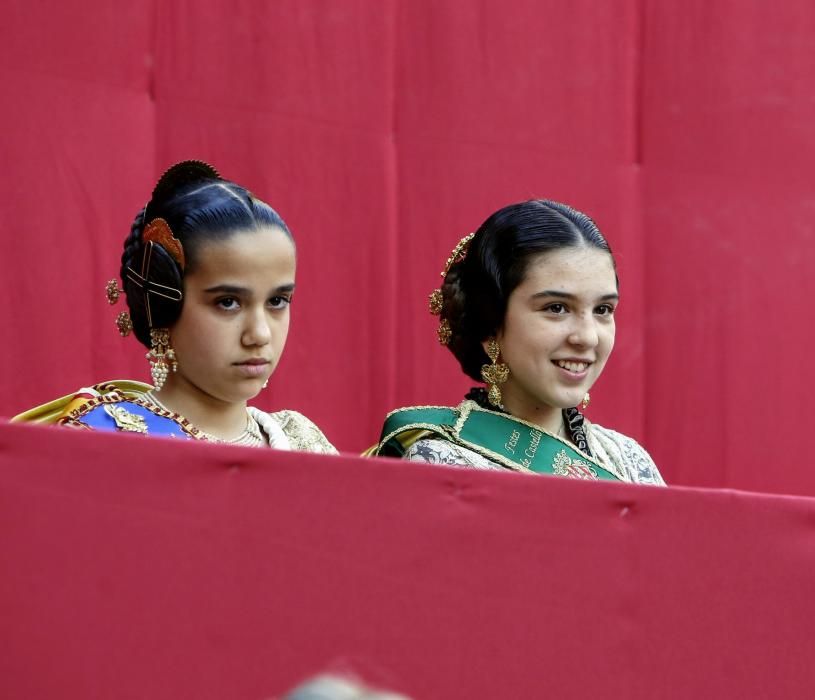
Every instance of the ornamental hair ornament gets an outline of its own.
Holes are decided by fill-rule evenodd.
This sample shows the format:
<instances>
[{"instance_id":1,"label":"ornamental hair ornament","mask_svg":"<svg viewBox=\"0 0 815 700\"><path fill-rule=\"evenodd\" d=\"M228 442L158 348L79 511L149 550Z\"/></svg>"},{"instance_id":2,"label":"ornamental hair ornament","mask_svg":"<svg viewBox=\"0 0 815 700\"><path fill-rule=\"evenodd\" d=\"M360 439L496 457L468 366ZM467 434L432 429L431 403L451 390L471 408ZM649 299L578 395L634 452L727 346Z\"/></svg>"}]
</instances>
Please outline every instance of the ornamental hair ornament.
<instances>
[{"instance_id":1,"label":"ornamental hair ornament","mask_svg":"<svg viewBox=\"0 0 815 700\"><path fill-rule=\"evenodd\" d=\"M446 262L444 269L441 273L442 280L446 278L450 270L453 265L464 260L467 254L470 242L476 233L471 233L461 239L451 253ZM436 288L429 296L429 310L431 314L440 316L443 309L443 293L441 288ZM437 331L439 342L443 345L447 345L452 337L452 330L447 319L441 317L439 327Z\"/></svg>"},{"instance_id":2,"label":"ornamental hair ornament","mask_svg":"<svg viewBox=\"0 0 815 700\"><path fill-rule=\"evenodd\" d=\"M183 185L204 180L222 180L221 176L215 168L202 160L185 160L172 165L162 174L153 190L150 201L145 207L145 222L147 218L147 213L151 203L164 199L174 189Z\"/></svg>"},{"instance_id":3,"label":"ornamental hair ornament","mask_svg":"<svg viewBox=\"0 0 815 700\"><path fill-rule=\"evenodd\" d=\"M153 202L162 200L176 188L183 185L201 181L223 179L214 167L200 160L186 160L173 165L162 174L152 192L151 199L144 208L141 219L143 227L141 237L143 252L141 268L138 272L128 265L125 271L126 278L140 288L144 296L148 326L152 330L153 323L151 305L151 295L157 295L170 300L180 302L183 298L182 291L150 280L149 276L154 246L158 245L178 266L183 274L186 262L182 244L174 235L167 221L159 216L148 222L148 210ZM121 336L127 336L133 329L132 319L126 310L118 314L115 322ZM124 290L119 288L117 280L113 279L106 284L106 297L111 305L115 305Z\"/></svg>"},{"instance_id":4,"label":"ornamental hair ornament","mask_svg":"<svg viewBox=\"0 0 815 700\"><path fill-rule=\"evenodd\" d=\"M122 337L127 337L133 329L132 319L127 311L122 311L117 316L115 323Z\"/></svg>"},{"instance_id":5,"label":"ornamental hair ornament","mask_svg":"<svg viewBox=\"0 0 815 700\"><path fill-rule=\"evenodd\" d=\"M450 326L449 322L446 318L442 318L440 322L439 326L437 330L437 336L440 344L444 345L448 345L452 337L452 330Z\"/></svg>"},{"instance_id":6,"label":"ornamental hair ornament","mask_svg":"<svg viewBox=\"0 0 815 700\"><path fill-rule=\"evenodd\" d=\"M145 227L142 236L143 243L152 242L160 245L180 267L182 271L185 269L185 257L183 248L181 243L174 235L168 223L162 218L156 218Z\"/></svg>"},{"instance_id":7,"label":"ornamental hair ornament","mask_svg":"<svg viewBox=\"0 0 815 700\"><path fill-rule=\"evenodd\" d=\"M119 299L120 295L124 290L119 288L118 282L115 278L108 281L105 288L107 300L110 305L115 305Z\"/></svg>"},{"instance_id":8,"label":"ornamental hair ornament","mask_svg":"<svg viewBox=\"0 0 815 700\"><path fill-rule=\"evenodd\" d=\"M475 235L474 231L461 239L453 250L445 263L445 267L441 275L443 279L447 276L453 264L462 261L466 256L469 245L472 239Z\"/></svg>"},{"instance_id":9,"label":"ornamental hair ornament","mask_svg":"<svg viewBox=\"0 0 815 700\"><path fill-rule=\"evenodd\" d=\"M173 235L168 223L162 219L157 219L145 227L143 234L143 245L144 249L140 274L128 265L126 269L126 277L141 289L144 295L148 327L153 328L153 323L151 305L151 294L159 296L172 301L179 302L183 301L183 294L181 290L149 280L153 249L157 245L169 255L183 270L184 264L184 257L182 245Z\"/></svg>"},{"instance_id":10,"label":"ornamental hair ornament","mask_svg":"<svg viewBox=\"0 0 815 700\"><path fill-rule=\"evenodd\" d=\"M127 311L122 311L117 315L115 323L121 336L125 337L132 331L133 327L132 321ZM115 278L108 281L105 288L106 297L110 305L115 305L119 299L124 290L119 288L118 282Z\"/></svg>"}]
</instances>

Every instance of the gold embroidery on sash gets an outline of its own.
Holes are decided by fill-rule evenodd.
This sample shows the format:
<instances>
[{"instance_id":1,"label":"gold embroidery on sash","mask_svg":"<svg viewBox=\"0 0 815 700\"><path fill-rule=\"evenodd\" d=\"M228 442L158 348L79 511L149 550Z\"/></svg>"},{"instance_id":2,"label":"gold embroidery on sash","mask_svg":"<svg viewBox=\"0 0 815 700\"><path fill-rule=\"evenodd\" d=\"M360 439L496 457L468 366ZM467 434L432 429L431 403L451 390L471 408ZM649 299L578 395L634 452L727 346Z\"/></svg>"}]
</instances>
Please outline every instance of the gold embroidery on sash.
<instances>
[{"instance_id":1,"label":"gold embroidery on sash","mask_svg":"<svg viewBox=\"0 0 815 700\"><path fill-rule=\"evenodd\" d=\"M554 475L587 480L597 480L599 478L595 469L581 460L577 459L572 459L566 454L565 450L560 450L555 457L552 464Z\"/></svg>"},{"instance_id":2,"label":"gold embroidery on sash","mask_svg":"<svg viewBox=\"0 0 815 700\"><path fill-rule=\"evenodd\" d=\"M105 412L112 417L115 422L118 429L122 431L146 434L148 431L146 422L143 417L132 413L120 406L111 404L104 405Z\"/></svg>"}]
</instances>

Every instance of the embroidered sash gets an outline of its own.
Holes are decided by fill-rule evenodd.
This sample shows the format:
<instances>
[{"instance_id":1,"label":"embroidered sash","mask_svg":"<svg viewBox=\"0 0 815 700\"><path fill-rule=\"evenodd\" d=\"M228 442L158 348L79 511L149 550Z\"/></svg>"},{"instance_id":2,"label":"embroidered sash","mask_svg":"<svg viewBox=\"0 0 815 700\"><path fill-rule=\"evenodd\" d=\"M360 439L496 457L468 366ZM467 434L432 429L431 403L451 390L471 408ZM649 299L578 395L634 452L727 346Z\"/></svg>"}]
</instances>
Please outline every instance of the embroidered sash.
<instances>
[{"instance_id":1,"label":"embroidered sash","mask_svg":"<svg viewBox=\"0 0 815 700\"><path fill-rule=\"evenodd\" d=\"M181 416L163 410L143 398L152 389L150 385L128 380L110 380L59 398L48 403L31 409L12 418L14 422L54 423L79 428L107 431L120 431L192 439L198 437L199 431Z\"/></svg>"},{"instance_id":2,"label":"embroidered sash","mask_svg":"<svg viewBox=\"0 0 815 700\"><path fill-rule=\"evenodd\" d=\"M414 442L425 437L437 436L473 451L495 462L514 470L556 475L582 479L622 480L621 476L564 440L527 422L508 415L484 409L468 399L455 408L426 406L399 409L387 415L376 454L401 457Z\"/></svg>"}]
</instances>

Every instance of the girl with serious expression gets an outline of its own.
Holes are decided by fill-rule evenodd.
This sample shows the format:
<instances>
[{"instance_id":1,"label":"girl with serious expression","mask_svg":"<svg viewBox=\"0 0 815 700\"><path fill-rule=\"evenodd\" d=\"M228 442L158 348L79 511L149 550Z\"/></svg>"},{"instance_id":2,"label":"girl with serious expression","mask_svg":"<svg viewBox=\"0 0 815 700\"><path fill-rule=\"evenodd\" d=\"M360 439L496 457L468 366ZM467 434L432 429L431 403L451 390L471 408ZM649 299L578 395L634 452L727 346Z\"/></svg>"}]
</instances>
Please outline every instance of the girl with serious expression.
<instances>
[{"instance_id":1,"label":"girl with serious expression","mask_svg":"<svg viewBox=\"0 0 815 700\"><path fill-rule=\"evenodd\" d=\"M284 348L289 328L289 309L295 285L295 247L289 236L278 226L264 225L257 228L240 230L225 238L205 241L196 251L195 264L184 276L184 301L180 316L170 329L170 343L176 354L179 369L169 375L161 392L162 403L184 416L201 429L227 439L240 434L246 428L246 402L258 394L275 369Z\"/></svg>"},{"instance_id":2,"label":"girl with serious expression","mask_svg":"<svg viewBox=\"0 0 815 700\"><path fill-rule=\"evenodd\" d=\"M267 412L247 403L258 395L276 369L287 340L296 269L295 243L288 227L277 211L239 184L222 178L213 166L199 160L183 160L167 169L154 187L149 201L136 213L123 244L118 279L108 280L104 291L111 306L124 294L127 310L118 313L115 324L122 338L132 333L145 349L152 384L126 379L101 382L16 416L21 421L51 422L85 430L134 433L142 435L225 444L243 448L263 448L331 454L338 452L317 426L294 408Z\"/></svg>"}]
</instances>

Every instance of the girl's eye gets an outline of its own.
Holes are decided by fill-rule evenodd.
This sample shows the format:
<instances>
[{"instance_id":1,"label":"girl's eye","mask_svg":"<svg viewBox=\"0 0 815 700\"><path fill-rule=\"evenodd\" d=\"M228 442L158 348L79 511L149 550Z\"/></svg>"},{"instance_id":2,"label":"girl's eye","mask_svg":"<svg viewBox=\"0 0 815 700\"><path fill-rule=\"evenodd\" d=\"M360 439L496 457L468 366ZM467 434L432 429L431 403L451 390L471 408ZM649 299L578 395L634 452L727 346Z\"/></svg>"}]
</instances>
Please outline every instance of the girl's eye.
<instances>
[{"instance_id":1,"label":"girl's eye","mask_svg":"<svg viewBox=\"0 0 815 700\"><path fill-rule=\"evenodd\" d=\"M291 303L291 299L289 297L281 296L274 296L269 299L269 305L274 309L282 309Z\"/></svg>"},{"instance_id":2,"label":"girl's eye","mask_svg":"<svg viewBox=\"0 0 815 700\"><path fill-rule=\"evenodd\" d=\"M556 314L564 314L567 310L565 305L561 303L553 303L546 306L544 310Z\"/></svg>"},{"instance_id":3,"label":"girl's eye","mask_svg":"<svg viewBox=\"0 0 815 700\"><path fill-rule=\"evenodd\" d=\"M598 307L595 312L599 315L605 316L609 316L613 314L615 310L613 305L605 304Z\"/></svg>"},{"instance_id":4,"label":"girl's eye","mask_svg":"<svg viewBox=\"0 0 815 700\"><path fill-rule=\"evenodd\" d=\"M223 298L216 301L217 305L225 310L233 310L238 308L239 306L237 299L229 297Z\"/></svg>"}]
</instances>

